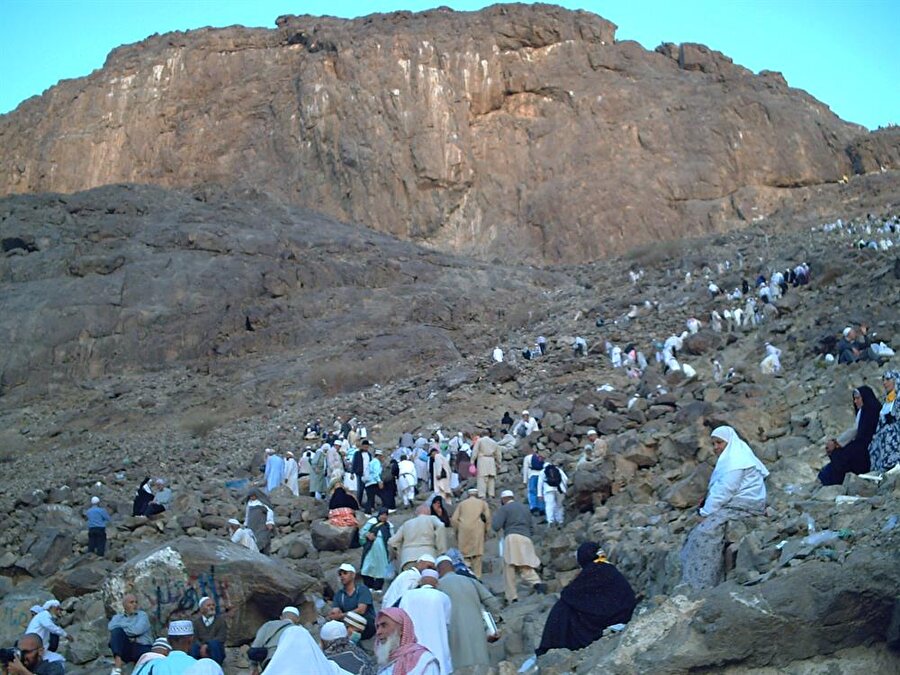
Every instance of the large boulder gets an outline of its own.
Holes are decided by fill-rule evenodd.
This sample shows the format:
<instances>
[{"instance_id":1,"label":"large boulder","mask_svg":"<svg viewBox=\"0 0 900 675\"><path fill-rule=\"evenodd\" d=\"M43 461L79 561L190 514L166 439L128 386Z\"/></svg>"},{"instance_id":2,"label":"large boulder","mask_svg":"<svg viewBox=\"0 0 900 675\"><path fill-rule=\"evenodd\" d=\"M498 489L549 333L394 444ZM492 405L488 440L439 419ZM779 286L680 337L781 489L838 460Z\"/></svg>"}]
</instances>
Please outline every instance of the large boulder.
<instances>
[{"instance_id":1,"label":"large boulder","mask_svg":"<svg viewBox=\"0 0 900 675\"><path fill-rule=\"evenodd\" d=\"M220 608L230 607L228 640L230 645L251 641L260 624L278 615L285 605L301 605L307 600L305 593L318 585L314 578L297 573L279 561L224 540L181 537L128 560L106 580L102 588L104 602L108 615L121 610L121 598L130 591L138 596L139 606L148 612L155 632L159 634L171 618L186 617L196 610L199 599L205 595L214 598Z\"/></svg>"},{"instance_id":2,"label":"large boulder","mask_svg":"<svg viewBox=\"0 0 900 675\"><path fill-rule=\"evenodd\" d=\"M351 547L356 536L359 528L351 527L337 527L324 520L313 522L310 530L313 546L319 551L344 551Z\"/></svg>"}]
</instances>

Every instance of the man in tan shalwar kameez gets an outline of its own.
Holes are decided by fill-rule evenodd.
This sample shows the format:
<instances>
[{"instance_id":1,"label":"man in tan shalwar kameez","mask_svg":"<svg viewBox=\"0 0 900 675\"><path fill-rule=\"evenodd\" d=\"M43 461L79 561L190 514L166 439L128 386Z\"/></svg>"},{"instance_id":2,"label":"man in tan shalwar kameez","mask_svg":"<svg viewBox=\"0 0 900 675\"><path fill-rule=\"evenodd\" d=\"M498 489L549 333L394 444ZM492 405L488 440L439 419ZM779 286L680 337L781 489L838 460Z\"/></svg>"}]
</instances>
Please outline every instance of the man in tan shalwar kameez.
<instances>
[{"instance_id":1,"label":"man in tan shalwar kameez","mask_svg":"<svg viewBox=\"0 0 900 675\"><path fill-rule=\"evenodd\" d=\"M467 565L479 579L482 575L482 563L485 539L488 533L491 519L491 513L487 502L477 496L478 490L471 487L468 491L469 496L458 505L452 516L451 523L457 534L458 547Z\"/></svg>"},{"instance_id":2,"label":"man in tan shalwar kameez","mask_svg":"<svg viewBox=\"0 0 900 675\"><path fill-rule=\"evenodd\" d=\"M515 501L514 492L505 489L501 494L501 506L494 514L492 520L492 528L498 532L502 530L504 535L502 554L504 565L505 591L507 602L516 602L518 598L516 583L517 574L538 593L546 593L546 586L541 580L537 571L542 564L536 554L532 540L532 515L526 505Z\"/></svg>"},{"instance_id":3,"label":"man in tan shalwar kameez","mask_svg":"<svg viewBox=\"0 0 900 675\"><path fill-rule=\"evenodd\" d=\"M401 568L418 560L423 554L427 554L435 558L439 552L447 549L446 529L440 519L431 514L428 506L422 505L417 508L415 517L405 522L388 541L389 547L398 552Z\"/></svg>"},{"instance_id":4,"label":"man in tan shalwar kameez","mask_svg":"<svg viewBox=\"0 0 900 675\"><path fill-rule=\"evenodd\" d=\"M481 436L473 446L472 461L476 464L477 472L477 482L478 496L483 499L487 496L493 498L495 494L495 480L502 461L502 452L500 444L487 436Z\"/></svg>"},{"instance_id":5,"label":"man in tan shalwar kameez","mask_svg":"<svg viewBox=\"0 0 900 675\"><path fill-rule=\"evenodd\" d=\"M434 491L437 495L441 496L445 504L450 504L452 499L451 480L451 468L448 459L441 454L437 447L433 447L430 452L433 461L432 472Z\"/></svg>"}]
</instances>

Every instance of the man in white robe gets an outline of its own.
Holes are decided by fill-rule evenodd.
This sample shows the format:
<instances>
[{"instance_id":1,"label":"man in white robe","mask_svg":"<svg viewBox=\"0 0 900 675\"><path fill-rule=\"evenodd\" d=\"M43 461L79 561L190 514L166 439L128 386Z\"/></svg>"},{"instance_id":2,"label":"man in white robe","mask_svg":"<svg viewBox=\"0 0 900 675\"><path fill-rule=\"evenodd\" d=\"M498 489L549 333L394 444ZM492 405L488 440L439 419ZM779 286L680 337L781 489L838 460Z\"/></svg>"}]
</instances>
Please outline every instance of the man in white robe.
<instances>
[{"instance_id":1,"label":"man in white robe","mask_svg":"<svg viewBox=\"0 0 900 675\"><path fill-rule=\"evenodd\" d=\"M431 447L430 454L433 462L432 469L432 475L434 491L437 495L441 496L446 505L452 501L451 478L452 469L446 457L443 456L437 447Z\"/></svg>"},{"instance_id":2,"label":"man in white robe","mask_svg":"<svg viewBox=\"0 0 900 675\"><path fill-rule=\"evenodd\" d=\"M266 448L265 453L267 457L265 464L265 471L264 475L266 488L264 492L270 493L283 483L284 471L284 459L278 455L274 449L270 448Z\"/></svg>"},{"instance_id":3,"label":"man in white robe","mask_svg":"<svg viewBox=\"0 0 900 675\"><path fill-rule=\"evenodd\" d=\"M435 557L429 554L423 554L418 559L413 566L399 573L390 584L383 596L381 606L385 608L396 606L407 591L418 587L421 576L421 572L427 569L435 569Z\"/></svg>"},{"instance_id":4,"label":"man in white robe","mask_svg":"<svg viewBox=\"0 0 900 675\"><path fill-rule=\"evenodd\" d=\"M258 553L258 546L253 532L250 528L242 526L238 519L230 518L228 524L230 533L230 540L234 543L238 544Z\"/></svg>"},{"instance_id":5,"label":"man in white robe","mask_svg":"<svg viewBox=\"0 0 900 675\"><path fill-rule=\"evenodd\" d=\"M450 651L448 631L451 619L451 601L449 596L437 589L439 574L434 570L429 569L422 572L419 587L406 592L401 599L399 607L407 613L412 621L419 643L427 648L439 661L441 675L450 675L453 671L452 659Z\"/></svg>"},{"instance_id":6,"label":"man in white robe","mask_svg":"<svg viewBox=\"0 0 900 675\"><path fill-rule=\"evenodd\" d=\"M293 453L289 451L286 454L286 459L284 465L284 481L292 493L295 497L299 496L299 467Z\"/></svg>"},{"instance_id":7,"label":"man in white robe","mask_svg":"<svg viewBox=\"0 0 900 675\"><path fill-rule=\"evenodd\" d=\"M398 481L398 486L403 502L404 507L408 507L413 504L415 495L415 489L418 481L416 468L414 463L409 459L407 454L404 453L398 463L398 470L399 474Z\"/></svg>"}]
</instances>

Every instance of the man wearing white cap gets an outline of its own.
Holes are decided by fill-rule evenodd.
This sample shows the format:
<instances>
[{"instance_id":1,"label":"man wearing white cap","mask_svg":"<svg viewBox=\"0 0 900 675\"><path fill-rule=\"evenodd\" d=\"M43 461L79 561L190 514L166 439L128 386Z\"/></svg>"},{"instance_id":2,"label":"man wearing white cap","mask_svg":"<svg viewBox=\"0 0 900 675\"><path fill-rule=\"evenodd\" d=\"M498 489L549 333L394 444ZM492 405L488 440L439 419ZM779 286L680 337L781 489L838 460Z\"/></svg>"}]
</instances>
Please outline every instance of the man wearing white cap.
<instances>
[{"instance_id":1,"label":"man wearing white cap","mask_svg":"<svg viewBox=\"0 0 900 675\"><path fill-rule=\"evenodd\" d=\"M325 623L321 628L319 637L323 652L328 659L336 664L345 671L354 675L375 675L375 666L364 650L351 643L348 637L348 630L344 623L332 620Z\"/></svg>"},{"instance_id":2,"label":"man wearing white cap","mask_svg":"<svg viewBox=\"0 0 900 675\"><path fill-rule=\"evenodd\" d=\"M225 661L225 645L228 627L224 613L217 615L217 609L215 600L207 596L200 599L198 606L198 616L193 619L195 641L192 647L191 654L194 658L210 658L220 665Z\"/></svg>"},{"instance_id":3,"label":"man wearing white cap","mask_svg":"<svg viewBox=\"0 0 900 675\"><path fill-rule=\"evenodd\" d=\"M183 675L198 662L189 654L194 638L193 622L186 620L176 620L169 623L167 633L167 638L172 650L167 657L154 663L151 671L153 675Z\"/></svg>"},{"instance_id":4,"label":"man wearing white cap","mask_svg":"<svg viewBox=\"0 0 900 675\"><path fill-rule=\"evenodd\" d=\"M435 445L430 448L429 453L432 463L431 467L432 471L432 480L434 492L442 498L444 503L448 504L452 501L451 478L452 469L448 460L441 452L439 448Z\"/></svg>"},{"instance_id":5,"label":"man wearing white cap","mask_svg":"<svg viewBox=\"0 0 900 675\"><path fill-rule=\"evenodd\" d=\"M87 521L88 533L88 553L94 553L102 558L105 555L106 543L107 538L106 527L111 519L107 511L100 505L100 498L94 495L91 499L91 506L85 513Z\"/></svg>"},{"instance_id":6,"label":"man wearing white cap","mask_svg":"<svg viewBox=\"0 0 900 675\"><path fill-rule=\"evenodd\" d=\"M511 431L512 435L518 438L524 438L528 436L539 429L537 420L530 416L530 412L527 410L523 410L521 414L521 418L513 427Z\"/></svg>"},{"instance_id":7,"label":"man wearing white cap","mask_svg":"<svg viewBox=\"0 0 900 675\"><path fill-rule=\"evenodd\" d=\"M231 535L230 540L235 543L245 547L255 552L258 552L258 548L254 533L250 528L241 526L241 522L234 518L227 520Z\"/></svg>"},{"instance_id":8,"label":"man wearing white cap","mask_svg":"<svg viewBox=\"0 0 900 675\"><path fill-rule=\"evenodd\" d=\"M295 497L299 496L299 466L292 451L287 451L284 463L284 481L292 493Z\"/></svg>"},{"instance_id":9,"label":"man wearing white cap","mask_svg":"<svg viewBox=\"0 0 900 675\"><path fill-rule=\"evenodd\" d=\"M527 506L515 501L514 493L510 490L504 490L501 494L501 507L495 513L492 519L492 527L494 531L504 530L503 554L506 600L511 603L517 601L516 577L517 573L540 594L546 592L546 587L542 582L536 570L540 567L541 563L535 552L532 540L532 515Z\"/></svg>"},{"instance_id":10,"label":"man wearing white cap","mask_svg":"<svg viewBox=\"0 0 900 675\"><path fill-rule=\"evenodd\" d=\"M449 629L452 608L449 596L437 589L439 575L435 570L427 569L422 572L419 587L406 592L400 600L399 608L405 611L412 621L419 644L424 646L438 659L441 675L448 675L453 672L452 658L449 645Z\"/></svg>"},{"instance_id":11,"label":"man wearing white cap","mask_svg":"<svg viewBox=\"0 0 900 675\"><path fill-rule=\"evenodd\" d=\"M590 429L587 433L587 440L592 446L592 450L590 460L592 461L601 462L605 460L608 450L608 444L606 439L599 436L595 429Z\"/></svg>"},{"instance_id":12,"label":"man wearing white cap","mask_svg":"<svg viewBox=\"0 0 900 675\"><path fill-rule=\"evenodd\" d=\"M49 650L51 634L73 641L73 637L55 623L55 619L61 615L62 611L59 601L54 598L45 602L38 613L31 619L26 629L25 634L36 634L41 638L42 644L46 646L44 650L44 661L64 661L63 657L56 652Z\"/></svg>"},{"instance_id":13,"label":"man wearing white cap","mask_svg":"<svg viewBox=\"0 0 900 675\"><path fill-rule=\"evenodd\" d=\"M258 630L248 652L248 658L253 665L253 673L258 673L260 666L265 666L273 655L284 632L288 627L300 624L300 613L298 608L293 606L287 606L283 608L279 619L268 621L261 626Z\"/></svg>"},{"instance_id":14,"label":"man wearing white cap","mask_svg":"<svg viewBox=\"0 0 900 675\"><path fill-rule=\"evenodd\" d=\"M142 655L138 660L131 675L149 675L153 672L150 665L144 665L156 660L166 658L171 651L171 647L166 637L161 637L156 639L153 643L150 651Z\"/></svg>"},{"instance_id":15,"label":"man wearing white cap","mask_svg":"<svg viewBox=\"0 0 900 675\"><path fill-rule=\"evenodd\" d=\"M482 572L482 561L484 550L484 542L489 530L491 515L490 509L487 503L479 494L479 488L471 488L467 491L468 497L459 504L452 515L451 524L457 534L458 545L467 565L477 577L481 578Z\"/></svg>"},{"instance_id":16,"label":"man wearing white cap","mask_svg":"<svg viewBox=\"0 0 900 675\"><path fill-rule=\"evenodd\" d=\"M429 554L422 554L415 562L412 566L398 574L385 592L382 599L382 608L397 606L403 595L409 590L418 587L421 576L421 572L427 569L435 569L435 557Z\"/></svg>"},{"instance_id":17,"label":"man wearing white cap","mask_svg":"<svg viewBox=\"0 0 900 675\"><path fill-rule=\"evenodd\" d=\"M446 550L446 529L441 520L432 514L428 506L420 505L416 510L416 516L408 520L400 526L388 542L390 548L399 552L399 557L401 569L416 561L422 555L427 554L434 558L438 551Z\"/></svg>"}]
</instances>

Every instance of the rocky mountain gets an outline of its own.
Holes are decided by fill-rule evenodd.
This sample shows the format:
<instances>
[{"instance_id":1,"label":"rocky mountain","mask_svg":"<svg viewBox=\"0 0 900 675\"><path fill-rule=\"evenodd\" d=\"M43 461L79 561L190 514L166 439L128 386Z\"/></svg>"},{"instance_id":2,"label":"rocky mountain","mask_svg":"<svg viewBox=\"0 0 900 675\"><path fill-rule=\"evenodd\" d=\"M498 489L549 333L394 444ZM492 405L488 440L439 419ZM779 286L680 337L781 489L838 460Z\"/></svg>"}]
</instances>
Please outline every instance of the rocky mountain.
<instances>
[{"instance_id":1,"label":"rocky mountain","mask_svg":"<svg viewBox=\"0 0 900 675\"><path fill-rule=\"evenodd\" d=\"M0 118L0 193L73 192L120 181L183 187L214 183L259 190L282 200L447 251L491 258L548 262L585 261L651 241L719 231L805 202L809 186L835 182L847 175L897 166L896 137L873 137L836 117L829 109L773 72L751 73L722 54L696 44L665 44L653 51L615 37L616 26L594 14L546 5L499 5L467 14L442 8L420 13L400 12L351 20L306 16L283 16L272 30L235 27L159 35L112 51L103 68L83 78L62 82Z\"/></svg>"}]
</instances>

